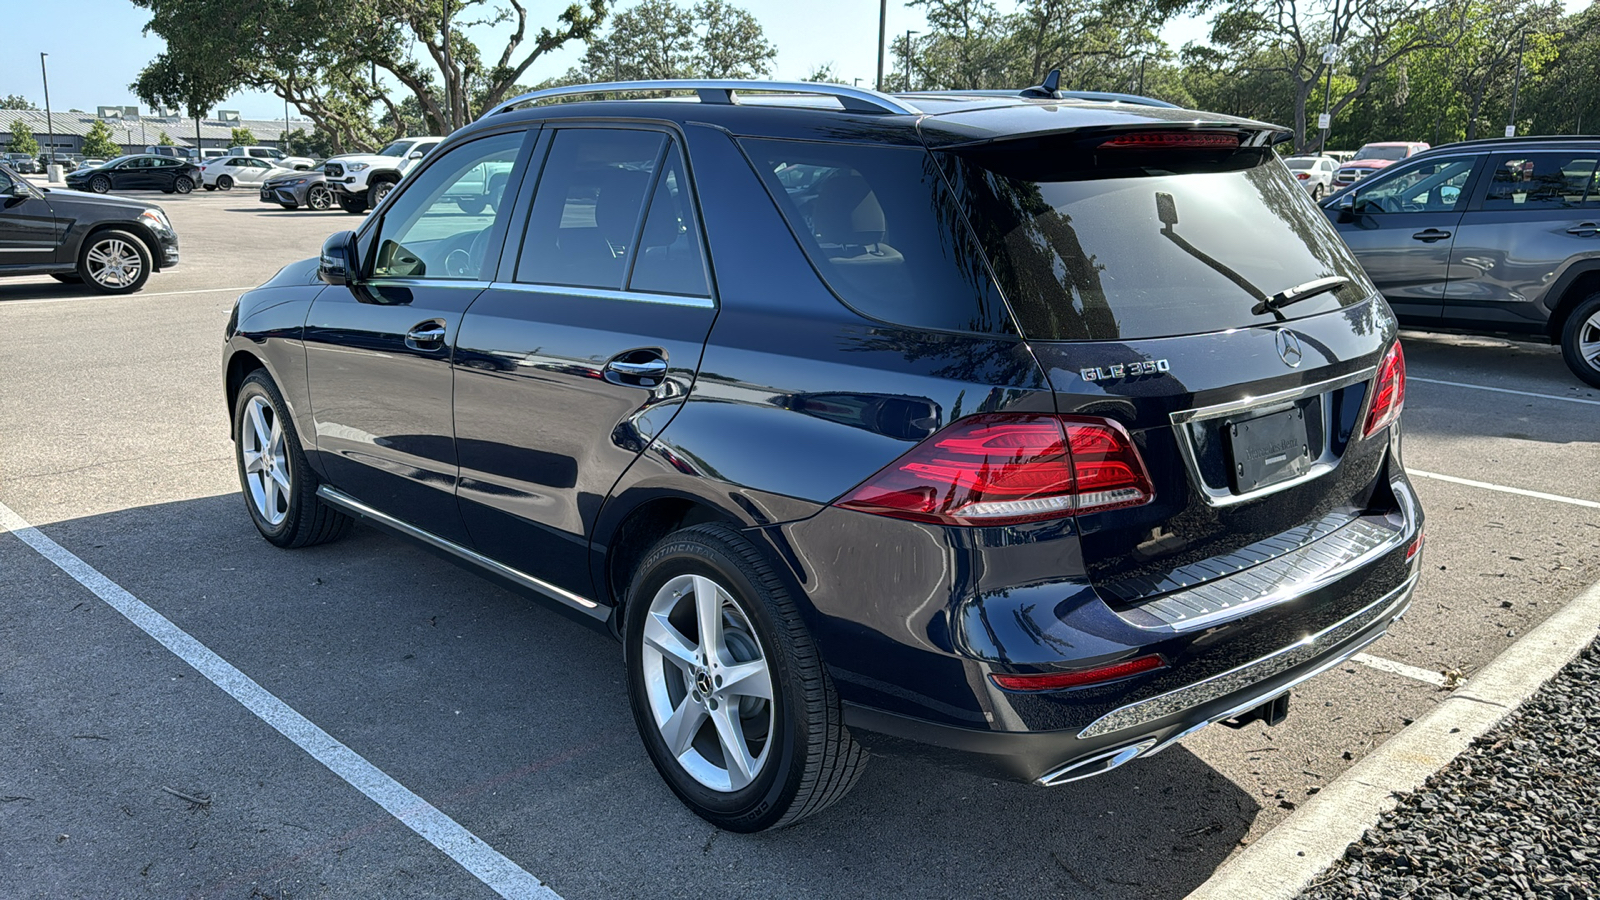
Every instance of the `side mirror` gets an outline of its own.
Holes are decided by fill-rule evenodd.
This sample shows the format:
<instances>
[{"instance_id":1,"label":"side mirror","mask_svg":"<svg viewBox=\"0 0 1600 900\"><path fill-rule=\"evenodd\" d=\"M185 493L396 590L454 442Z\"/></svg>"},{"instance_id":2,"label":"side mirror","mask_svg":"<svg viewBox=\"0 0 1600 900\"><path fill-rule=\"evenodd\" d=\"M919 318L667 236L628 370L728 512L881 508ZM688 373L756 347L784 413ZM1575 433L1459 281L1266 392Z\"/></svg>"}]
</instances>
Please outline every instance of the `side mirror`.
<instances>
[{"instance_id":1,"label":"side mirror","mask_svg":"<svg viewBox=\"0 0 1600 900\"><path fill-rule=\"evenodd\" d=\"M1339 221L1343 222L1351 220L1355 214L1355 191L1350 191L1339 197L1334 203L1332 208L1338 213Z\"/></svg>"},{"instance_id":2,"label":"side mirror","mask_svg":"<svg viewBox=\"0 0 1600 900\"><path fill-rule=\"evenodd\" d=\"M21 183L12 184L8 193L12 198L30 198L32 195L28 187Z\"/></svg>"},{"instance_id":3,"label":"side mirror","mask_svg":"<svg viewBox=\"0 0 1600 900\"><path fill-rule=\"evenodd\" d=\"M355 234L351 231L343 231L330 236L325 242L321 251L318 273L320 279L327 284L336 286L349 284L354 281L359 270L355 246Z\"/></svg>"},{"instance_id":4,"label":"side mirror","mask_svg":"<svg viewBox=\"0 0 1600 900\"><path fill-rule=\"evenodd\" d=\"M417 150L410 153L407 158L410 160L421 160L424 156L424 151Z\"/></svg>"}]
</instances>

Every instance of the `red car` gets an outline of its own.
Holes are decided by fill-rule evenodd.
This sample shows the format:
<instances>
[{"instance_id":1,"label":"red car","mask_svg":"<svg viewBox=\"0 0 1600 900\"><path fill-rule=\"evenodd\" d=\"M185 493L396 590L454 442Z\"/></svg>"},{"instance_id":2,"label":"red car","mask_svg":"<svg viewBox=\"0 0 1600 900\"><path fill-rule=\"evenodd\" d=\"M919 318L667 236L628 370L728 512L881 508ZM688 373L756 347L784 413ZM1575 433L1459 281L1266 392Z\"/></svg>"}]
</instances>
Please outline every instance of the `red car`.
<instances>
[{"instance_id":1,"label":"red car","mask_svg":"<svg viewBox=\"0 0 1600 900\"><path fill-rule=\"evenodd\" d=\"M1398 161L1406 159L1430 148L1427 142L1378 142L1365 144L1351 160L1340 167L1334 176L1333 185L1335 189L1341 189L1357 182Z\"/></svg>"}]
</instances>

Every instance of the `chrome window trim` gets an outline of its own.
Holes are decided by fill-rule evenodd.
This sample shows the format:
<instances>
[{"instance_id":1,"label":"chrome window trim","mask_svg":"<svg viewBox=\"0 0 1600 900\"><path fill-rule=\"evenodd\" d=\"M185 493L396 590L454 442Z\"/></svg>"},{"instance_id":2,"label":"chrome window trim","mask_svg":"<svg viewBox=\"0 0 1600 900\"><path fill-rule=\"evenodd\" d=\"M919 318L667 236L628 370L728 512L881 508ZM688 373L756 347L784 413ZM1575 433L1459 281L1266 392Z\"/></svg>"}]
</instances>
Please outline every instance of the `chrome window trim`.
<instances>
[{"instance_id":1,"label":"chrome window trim","mask_svg":"<svg viewBox=\"0 0 1600 900\"><path fill-rule=\"evenodd\" d=\"M390 528L536 591L595 618L606 618L609 613L594 601L496 561L437 535L411 525L377 510L327 485L317 487L318 497L346 511L381 523Z\"/></svg>"},{"instance_id":2,"label":"chrome window trim","mask_svg":"<svg viewBox=\"0 0 1600 900\"><path fill-rule=\"evenodd\" d=\"M1182 687L1120 707L1100 717L1079 732L1078 737L1084 739L1139 726L1225 697L1234 691L1219 689L1227 681L1262 668L1262 675L1238 689L1245 690L1313 658L1325 649L1324 645L1349 640L1387 615L1392 615L1391 621L1402 613L1418 580L1418 573L1413 571L1402 584L1369 605L1320 631L1255 660ZM1251 699L1234 705L1219 718L1229 718L1258 704L1259 700L1285 692L1347 659L1372 642L1368 639L1345 649L1284 684L1265 691L1251 694Z\"/></svg>"},{"instance_id":3,"label":"chrome window trim","mask_svg":"<svg viewBox=\"0 0 1600 900\"><path fill-rule=\"evenodd\" d=\"M425 278L380 276L366 279L360 284L379 287L451 287L471 289L480 291L490 287L491 282L467 279Z\"/></svg>"},{"instance_id":4,"label":"chrome window trim","mask_svg":"<svg viewBox=\"0 0 1600 900\"><path fill-rule=\"evenodd\" d=\"M1332 427L1330 404L1321 404L1324 444L1321 454L1308 471L1294 478L1243 493L1235 493L1225 487L1220 489L1208 484L1200 471L1189 425L1288 403L1313 395L1326 393L1371 380L1377 371L1373 366L1343 376L1272 393L1210 406L1172 412L1169 416L1186 469L1194 486L1210 507L1225 507L1253 500L1305 484L1330 472L1337 466L1339 458L1330 452L1327 443ZM1368 391L1361 408L1364 413L1372 391ZM1353 434L1351 441L1359 439Z\"/></svg>"},{"instance_id":5,"label":"chrome window trim","mask_svg":"<svg viewBox=\"0 0 1600 900\"><path fill-rule=\"evenodd\" d=\"M557 296L581 296L595 299L629 301L709 309L714 309L716 305L712 298L688 295L664 294L574 286L562 286L526 283L495 281L486 286L493 289Z\"/></svg>"}]
</instances>

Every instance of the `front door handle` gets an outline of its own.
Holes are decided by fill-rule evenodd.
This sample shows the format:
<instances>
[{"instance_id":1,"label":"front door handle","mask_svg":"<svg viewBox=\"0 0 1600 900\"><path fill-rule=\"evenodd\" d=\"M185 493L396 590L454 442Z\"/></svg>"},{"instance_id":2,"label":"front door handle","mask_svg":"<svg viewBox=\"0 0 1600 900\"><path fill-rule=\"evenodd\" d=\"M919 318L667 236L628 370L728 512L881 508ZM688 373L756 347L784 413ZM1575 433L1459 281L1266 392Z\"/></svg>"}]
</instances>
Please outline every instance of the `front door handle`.
<instances>
[{"instance_id":1,"label":"front door handle","mask_svg":"<svg viewBox=\"0 0 1600 900\"><path fill-rule=\"evenodd\" d=\"M620 354L605 364L603 371L605 379L615 384L638 387L655 388L662 383L668 372L668 364L663 352L655 349L637 349Z\"/></svg>"},{"instance_id":2,"label":"front door handle","mask_svg":"<svg viewBox=\"0 0 1600 900\"><path fill-rule=\"evenodd\" d=\"M405 341L408 347L419 350L430 350L437 349L443 344L446 333L446 325L442 320L434 319L417 324L405 334Z\"/></svg>"},{"instance_id":3,"label":"front door handle","mask_svg":"<svg viewBox=\"0 0 1600 900\"><path fill-rule=\"evenodd\" d=\"M1449 238L1452 232L1429 228L1411 235L1414 239L1428 243L1430 243Z\"/></svg>"},{"instance_id":4,"label":"front door handle","mask_svg":"<svg viewBox=\"0 0 1600 900\"><path fill-rule=\"evenodd\" d=\"M1592 236L1600 231L1600 224L1592 222L1585 222L1567 230L1567 233L1585 237Z\"/></svg>"},{"instance_id":5,"label":"front door handle","mask_svg":"<svg viewBox=\"0 0 1600 900\"><path fill-rule=\"evenodd\" d=\"M617 373L635 378L663 378L667 372L667 362L663 359L657 358L640 362L627 362L619 360L615 360L608 364L606 368Z\"/></svg>"}]
</instances>

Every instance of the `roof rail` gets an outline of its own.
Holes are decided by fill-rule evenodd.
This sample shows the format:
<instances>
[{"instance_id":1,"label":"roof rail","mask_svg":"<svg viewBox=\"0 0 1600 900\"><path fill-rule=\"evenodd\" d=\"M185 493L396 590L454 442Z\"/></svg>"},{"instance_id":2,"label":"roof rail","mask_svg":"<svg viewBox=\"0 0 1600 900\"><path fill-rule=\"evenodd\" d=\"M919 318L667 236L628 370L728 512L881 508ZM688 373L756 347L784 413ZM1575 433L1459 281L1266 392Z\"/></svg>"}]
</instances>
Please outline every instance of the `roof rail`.
<instances>
[{"instance_id":1,"label":"roof rail","mask_svg":"<svg viewBox=\"0 0 1600 900\"><path fill-rule=\"evenodd\" d=\"M611 82L555 87L523 94L503 102L484 114L485 118L528 104L554 98L598 94L673 91L695 91L701 103L736 104L735 92L815 95L836 98L847 111L919 116L922 112L914 106L899 99L873 90L833 84L722 79L683 79Z\"/></svg>"}]
</instances>

